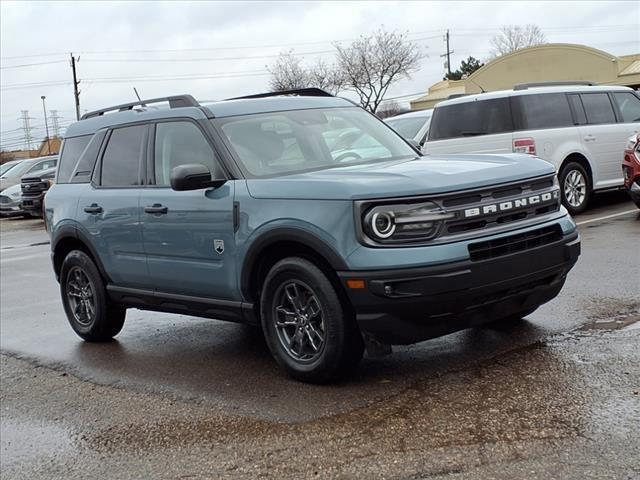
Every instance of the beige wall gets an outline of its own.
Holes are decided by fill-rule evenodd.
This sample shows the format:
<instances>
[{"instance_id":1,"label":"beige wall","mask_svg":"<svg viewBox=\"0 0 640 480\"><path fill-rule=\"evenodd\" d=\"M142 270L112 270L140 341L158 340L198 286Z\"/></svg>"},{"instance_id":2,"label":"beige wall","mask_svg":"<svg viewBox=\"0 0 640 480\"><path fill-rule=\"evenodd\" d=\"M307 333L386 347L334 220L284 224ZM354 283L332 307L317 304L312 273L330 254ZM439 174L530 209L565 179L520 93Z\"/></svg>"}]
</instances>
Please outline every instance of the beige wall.
<instances>
[{"instance_id":1,"label":"beige wall","mask_svg":"<svg viewBox=\"0 0 640 480\"><path fill-rule=\"evenodd\" d=\"M633 86L640 85L640 73L622 76L619 74L639 56L616 57L605 52L580 45L558 44L548 44L541 46L528 48L498 58L490 62L472 74L469 78L454 82L439 82L431 87L428 95L411 102L411 109L416 110L431 108L450 94L459 93L463 86L464 93L481 93L481 88L488 91L512 89L515 84L554 81L592 81L599 84L611 84Z\"/></svg>"}]
</instances>

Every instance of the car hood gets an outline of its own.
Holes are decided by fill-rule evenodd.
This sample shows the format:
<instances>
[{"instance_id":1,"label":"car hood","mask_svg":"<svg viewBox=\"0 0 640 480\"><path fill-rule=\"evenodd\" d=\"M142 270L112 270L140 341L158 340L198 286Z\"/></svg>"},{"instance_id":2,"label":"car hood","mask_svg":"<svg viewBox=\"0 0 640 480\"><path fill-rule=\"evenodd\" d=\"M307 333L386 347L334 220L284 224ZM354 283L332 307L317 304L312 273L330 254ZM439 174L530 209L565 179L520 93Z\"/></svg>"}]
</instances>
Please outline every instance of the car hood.
<instances>
[{"instance_id":1,"label":"car hood","mask_svg":"<svg viewBox=\"0 0 640 480\"><path fill-rule=\"evenodd\" d=\"M16 178L8 177L10 178L0 179L0 192L10 187L15 185L20 184L20 178Z\"/></svg>"},{"instance_id":2,"label":"car hood","mask_svg":"<svg viewBox=\"0 0 640 480\"><path fill-rule=\"evenodd\" d=\"M407 160L385 161L360 165L348 166L267 179L247 179L247 186L252 198L266 198L349 200L407 196L444 193L506 183L554 173L554 167L549 163L539 158L521 154L495 155L478 154L474 155L451 155L425 156Z\"/></svg>"}]
</instances>

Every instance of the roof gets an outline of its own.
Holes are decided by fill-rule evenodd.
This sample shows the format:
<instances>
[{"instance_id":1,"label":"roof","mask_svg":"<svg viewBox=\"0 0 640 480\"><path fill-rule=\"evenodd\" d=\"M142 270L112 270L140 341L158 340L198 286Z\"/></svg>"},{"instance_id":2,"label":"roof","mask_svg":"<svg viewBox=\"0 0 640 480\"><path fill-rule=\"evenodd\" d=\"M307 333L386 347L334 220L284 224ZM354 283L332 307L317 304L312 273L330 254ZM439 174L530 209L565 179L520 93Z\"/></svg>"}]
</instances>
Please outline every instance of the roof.
<instances>
[{"instance_id":1,"label":"roof","mask_svg":"<svg viewBox=\"0 0 640 480\"><path fill-rule=\"evenodd\" d=\"M72 124L67 129L65 137L73 137L92 134L101 129L114 126L143 121L157 120L171 118L189 118L200 120L233 116L265 113L281 111L321 108L351 107L355 105L348 100L338 97L292 96L281 96L264 98L228 100L203 104L198 107L192 106L173 108L143 107L91 117Z\"/></svg>"},{"instance_id":2,"label":"roof","mask_svg":"<svg viewBox=\"0 0 640 480\"><path fill-rule=\"evenodd\" d=\"M585 92L629 91L633 91L631 88L622 86L549 86L547 87L534 87L523 90L506 90L476 94L472 94L457 98L440 102L436 107L465 103L472 101L478 101L499 98L546 93Z\"/></svg>"}]
</instances>

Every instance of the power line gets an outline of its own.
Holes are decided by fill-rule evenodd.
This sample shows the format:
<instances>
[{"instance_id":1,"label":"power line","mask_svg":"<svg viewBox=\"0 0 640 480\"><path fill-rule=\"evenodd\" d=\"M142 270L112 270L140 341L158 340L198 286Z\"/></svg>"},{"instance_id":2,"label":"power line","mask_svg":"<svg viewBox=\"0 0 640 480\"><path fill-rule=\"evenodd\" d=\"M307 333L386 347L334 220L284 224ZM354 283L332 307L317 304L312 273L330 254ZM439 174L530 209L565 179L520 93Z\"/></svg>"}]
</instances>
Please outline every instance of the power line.
<instances>
[{"instance_id":1,"label":"power line","mask_svg":"<svg viewBox=\"0 0 640 480\"><path fill-rule=\"evenodd\" d=\"M7 66L1 66L0 69L9 69L26 67L44 65L60 63L64 63L64 60L59 60L61 61L56 61L42 62L26 64L15 65Z\"/></svg>"}]
</instances>

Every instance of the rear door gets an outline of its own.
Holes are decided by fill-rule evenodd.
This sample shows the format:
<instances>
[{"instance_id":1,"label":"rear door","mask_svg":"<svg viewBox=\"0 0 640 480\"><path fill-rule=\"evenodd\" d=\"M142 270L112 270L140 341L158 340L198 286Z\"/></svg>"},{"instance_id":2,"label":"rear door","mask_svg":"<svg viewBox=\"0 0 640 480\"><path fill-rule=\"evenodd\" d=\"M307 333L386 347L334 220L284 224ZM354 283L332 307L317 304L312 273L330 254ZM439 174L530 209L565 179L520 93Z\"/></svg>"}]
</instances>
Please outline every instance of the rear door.
<instances>
[{"instance_id":1,"label":"rear door","mask_svg":"<svg viewBox=\"0 0 640 480\"><path fill-rule=\"evenodd\" d=\"M428 138L423 150L429 154L472 153L512 153L513 124L510 106L509 97L482 100L474 100L435 108L431 121Z\"/></svg>"},{"instance_id":2,"label":"rear door","mask_svg":"<svg viewBox=\"0 0 640 480\"><path fill-rule=\"evenodd\" d=\"M95 249L111 281L118 286L145 288L149 285L149 280L142 240L142 231L140 223L140 206L139 202L142 185L142 169L148 135L148 125L143 124L112 129L107 135L106 142L93 173L92 184L87 184L79 199L77 217L79 221L79 233L85 237Z\"/></svg>"},{"instance_id":3,"label":"rear door","mask_svg":"<svg viewBox=\"0 0 640 480\"><path fill-rule=\"evenodd\" d=\"M197 123L187 120L158 122L150 146L152 163L149 174L152 183L143 192L141 198L142 217L141 221L150 278L155 290L159 292L220 299L237 299L237 271L235 261L235 238L233 214L234 182L229 181L219 188L190 191L173 191L170 186L171 170L180 164L205 164L215 178L225 178L218 156Z\"/></svg>"},{"instance_id":4,"label":"rear door","mask_svg":"<svg viewBox=\"0 0 640 480\"><path fill-rule=\"evenodd\" d=\"M592 163L594 170L594 189L622 186L623 182L621 163L626 142L631 134L622 125L618 124L611 97L607 92L592 92L579 94L584 113L584 119L579 127L583 147ZM582 117L582 112L579 112L578 117Z\"/></svg>"}]
</instances>

